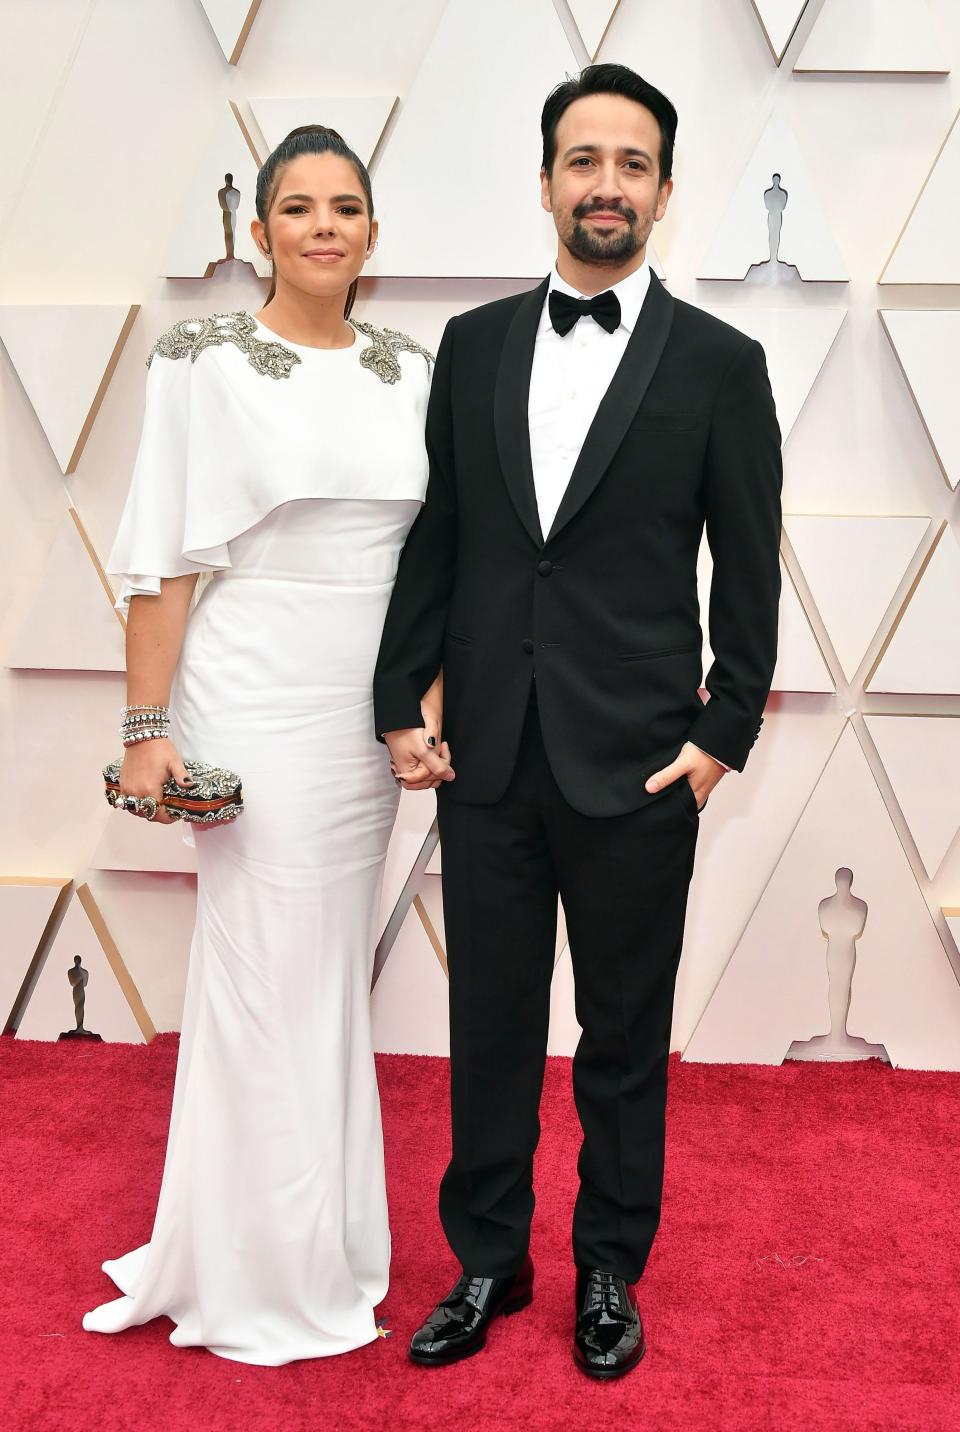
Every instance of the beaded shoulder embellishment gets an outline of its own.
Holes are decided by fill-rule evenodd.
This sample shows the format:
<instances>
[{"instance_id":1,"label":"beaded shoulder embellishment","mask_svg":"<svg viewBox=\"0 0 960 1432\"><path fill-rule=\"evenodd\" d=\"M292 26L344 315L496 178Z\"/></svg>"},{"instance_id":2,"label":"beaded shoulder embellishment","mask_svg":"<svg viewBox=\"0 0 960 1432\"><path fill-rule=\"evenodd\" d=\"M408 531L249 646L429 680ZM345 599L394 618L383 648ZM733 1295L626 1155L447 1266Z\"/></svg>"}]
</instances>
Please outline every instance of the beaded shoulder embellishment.
<instances>
[{"instance_id":1,"label":"beaded shoulder embellishment","mask_svg":"<svg viewBox=\"0 0 960 1432\"><path fill-rule=\"evenodd\" d=\"M215 314L204 318L182 320L161 335L147 359L148 369L155 355L173 359L189 358L192 363L207 348L232 344L245 354L248 362L257 373L277 379L288 378L293 368L301 362L300 356L277 341L263 340L257 336L257 325L249 314L241 311L229 314Z\"/></svg>"},{"instance_id":2,"label":"beaded shoulder embellishment","mask_svg":"<svg viewBox=\"0 0 960 1432\"><path fill-rule=\"evenodd\" d=\"M435 360L434 355L406 334L388 328L380 329L371 324L349 319L350 324L359 332L371 340L370 345L360 353L360 363L387 384L394 384L402 378L402 372L396 354L403 352L417 353L423 356L431 368Z\"/></svg>"}]
</instances>

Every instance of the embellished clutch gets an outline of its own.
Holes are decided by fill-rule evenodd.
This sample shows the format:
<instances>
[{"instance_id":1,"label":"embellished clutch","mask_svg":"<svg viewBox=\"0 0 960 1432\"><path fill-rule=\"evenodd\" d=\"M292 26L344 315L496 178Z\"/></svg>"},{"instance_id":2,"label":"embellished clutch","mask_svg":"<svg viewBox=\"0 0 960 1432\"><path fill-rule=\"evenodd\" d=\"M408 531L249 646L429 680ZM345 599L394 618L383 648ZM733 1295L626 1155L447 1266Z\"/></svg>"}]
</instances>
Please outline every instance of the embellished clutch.
<instances>
[{"instance_id":1,"label":"embellished clutch","mask_svg":"<svg viewBox=\"0 0 960 1432\"><path fill-rule=\"evenodd\" d=\"M243 812L242 781L236 773L198 761L188 760L183 763L193 784L186 788L171 778L164 783L162 805L171 818L202 826L215 826L231 822ZM106 800L111 806L151 817L143 807L143 802L155 805L151 798L140 798L126 797L121 793L119 781L121 761L117 759L103 768Z\"/></svg>"}]
</instances>

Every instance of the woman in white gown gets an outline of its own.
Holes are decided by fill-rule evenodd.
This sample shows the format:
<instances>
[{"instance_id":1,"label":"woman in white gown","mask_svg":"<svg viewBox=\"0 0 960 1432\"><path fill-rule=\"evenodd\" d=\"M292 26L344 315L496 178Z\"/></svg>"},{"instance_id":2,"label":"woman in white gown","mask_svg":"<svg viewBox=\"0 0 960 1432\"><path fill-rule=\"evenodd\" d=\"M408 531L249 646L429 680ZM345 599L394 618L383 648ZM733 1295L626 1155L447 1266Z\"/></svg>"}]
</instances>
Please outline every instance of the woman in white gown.
<instances>
[{"instance_id":1,"label":"woman in white gown","mask_svg":"<svg viewBox=\"0 0 960 1432\"><path fill-rule=\"evenodd\" d=\"M87 1330L112 1333L164 1313L175 1322L171 1343L204 1346L224 1357L265 1366L352 1350L377 1338L374 1308L386 1293L390 1250L379 1108L369 1018L369 991L381 877L399 795L387 753L374 734L370 682L401 547L424 497L427 471L423 434L431 355L404 335L347 320L358 273L376 238L369 179L360 161L333 132L313 125L288 137L261 170L254 237L274 260L275 289L259 318L241 313L179 323L160 338L150 358L143 440L109 568L124 577L119 606L128 609L128 702L170 706L170 737L143 741L127 750L120 788L131 796L159 795L163 779L183 776L181 757L207 761L241 774L246 808L235 824L197 833L198 896L169 1139L151 1242L102 1265L124 1295L84 1316ZM425 696L425 760L403 778L412 789L435 784L447 750L426 745L438 732L437 692ZM190 613L197 573L214 573Z\"/></svg>"}]
</instances>

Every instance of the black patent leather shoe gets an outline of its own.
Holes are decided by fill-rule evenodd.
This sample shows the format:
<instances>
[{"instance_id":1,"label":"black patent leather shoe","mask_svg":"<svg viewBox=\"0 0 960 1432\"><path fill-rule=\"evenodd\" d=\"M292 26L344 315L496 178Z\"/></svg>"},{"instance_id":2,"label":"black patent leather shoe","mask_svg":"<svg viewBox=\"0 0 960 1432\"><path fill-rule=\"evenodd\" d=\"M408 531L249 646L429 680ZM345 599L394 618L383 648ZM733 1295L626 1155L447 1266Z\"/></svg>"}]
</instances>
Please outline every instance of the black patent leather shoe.
<instances>
[{"instance_id":1,"label":"black patent leather shoe","mask_svg":"<svg viewBox=\"0 0 960 1432\"><path fill-rule=\"evenodd\" d=\"M497 1315L510 1315L528 1306L532 1299L533 1265L529 1254L518 1274L499 1278L462 1275L450 1292L413 1336L409 1351L410 1358L420 1365L437 1366L455 1362L479 1352L485 1344L490 1323Z\"/></svg>"},{"instance_id":2,"label":"black patent leather shoe","mask_svg":"<svg viewBox=\"0 0 960 1432\"><path fill-rule=\"evenodd\" d=\"M578 1269L576 1287L576 1327L574 1345L574 1358L580 1368L590 1376L599 1379L611 1379L624 1375L639 1363L646 1350L642 1322L636 1305L629 1294L625 1280L619 1276L594 1269Z\"/></svg>"}]
</instances>

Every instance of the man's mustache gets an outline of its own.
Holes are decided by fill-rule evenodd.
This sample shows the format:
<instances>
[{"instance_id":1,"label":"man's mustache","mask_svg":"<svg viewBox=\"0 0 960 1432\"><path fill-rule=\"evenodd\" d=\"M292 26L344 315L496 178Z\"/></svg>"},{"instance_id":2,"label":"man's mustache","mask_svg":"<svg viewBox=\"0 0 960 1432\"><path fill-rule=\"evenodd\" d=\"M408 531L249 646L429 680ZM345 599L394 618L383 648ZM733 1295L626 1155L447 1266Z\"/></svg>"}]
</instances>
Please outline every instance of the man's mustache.
<instances>
[{"instance_id":1,"label":"man's mustache","mask_svg":"<svg viewBox=\"0 0 960 1432\"><path fill-rule=\"evenodd\" d=\"M580 220L596 212L620 214L630 225L637 223L637 213L630 207L621 203L607 203L600 201L592 201L579 204L572 210L573 219Z\"/></svg>"}]
</instances>

